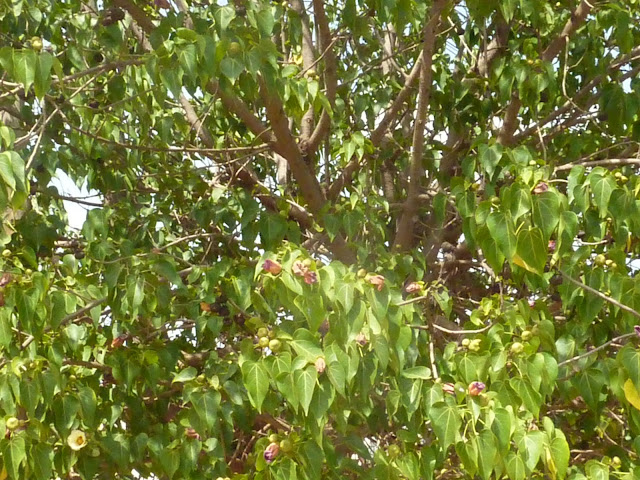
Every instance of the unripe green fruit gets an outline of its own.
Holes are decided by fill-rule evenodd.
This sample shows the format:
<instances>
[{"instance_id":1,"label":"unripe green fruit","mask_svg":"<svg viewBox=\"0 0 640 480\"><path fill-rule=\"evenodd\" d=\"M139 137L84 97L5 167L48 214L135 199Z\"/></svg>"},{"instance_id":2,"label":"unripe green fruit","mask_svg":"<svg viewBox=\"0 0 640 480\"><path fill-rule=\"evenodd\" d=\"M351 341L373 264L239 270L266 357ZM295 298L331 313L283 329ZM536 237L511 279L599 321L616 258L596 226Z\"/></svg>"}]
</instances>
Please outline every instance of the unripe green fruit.
<instances>
[{"instance_id":1,"label":"unripe green fruit","mask_svg":"<svg viewBox=\"0 0 640 480\"><path fill-rule=\"evenodd\" d=\"M290 439L283 439L280 443L280 450L284 453L290 453L293 449L293 445Z\"/></svg>"},{"instance_id":2,"label":"unripe green fruit","mask_svg":"<svg viewBox=\"0 0 640 480\"><path fill-rule=\"evenodd\" d=\"M614 456L611 460L611 465L616 469L620 467L622 462L621 463L621 459L617 456Z\"/></svg>"},{"instance_id":3,"label":"unripe green fruit","mask_svg":"<svg viewBox=\"0 0 640 480\"><path fill-rule=\"evenodd\" d=\"M269 435L268 439L270 443L275 443L279 441L279 437L278 434L274 433L270 435Z\"/></svg>"},{"instance_id":4,"label":"unripe green fruit","mask_svg":"<svg viewBox=\"0 0 640 480\"><path fill-rule=\"evenodd\" d=\"M5 258L7 258L11 256L12 254L11 250L8 249L4 249L2 252L2 256Z\"/></svg>"},{"instance_id":5,"label":"unripe green fruit","mask_svg":"<svg viewBox=\"0 0 640 480\"><path fill-rule=\"evenodd\" d=\"M269 339L274 339L276 336L276 332L273 330L269 330L268 335L267 335Z\"/></svg>"},{"instance_id":6,"label":"unripe green fruit","mask_svg":"<svg viewBox=\"0 0 640 480\"><path fill-rule=\"evenodd\" d=\"M528 330L524 330L521 335L521 337L523 341L527 341L531 339L533 336L532 332Z\"/></svg>"},{"instance_id":7,"label":"unripe green fruit","mask_svg":"<svg viewBox=\"0 0 640 480\"><path fill-rule=\"evenodd\" d=\"M18 418L14 417L10 417L6 422L6 428L11 431L15 430L20 426L20 422Z\"/></svg>"},{"instance_id":8,"label":"unripe green fruit","mask_svg":"<svg viewBox=\"0 0 640 480\"><path fill-rule=\"evenodd\" d=\"M512 354L518 354L522 353L524 349L524 345L522 343L518 342L514 342L511 346L511 350L510 348Z\"/></svg>"},{"instance_id":9,"label":"unripe green fruit","mask_svg":"<svg viewBox=\"0 0 640 480\"><path fill-rule=\"evenodd\" d=\"M204 384L206 382L206 378L204 374L201 374L197 376L196 380L200 383Z\"/></svg>"},{"instance_id":10,"label":"unripe green fruit","mask_svg":"<svg viewBox=\"0 0 640 480\"><path fill-rule=\"evenodd\" d=\"M623 184L627 183L629 180L629 178L628 177L623 175L623 176L620 177L620 182Z\"/></svg>"},{"instance_id":11,"label":"unripe green fruit","mask_svg":"<svg viewBox=\"0 0 640 480\"><path fill-rule=\"evenodd\" d=\"M481 340L479 339L475 339L471 341L468 347L468 348L470 351L477 352L481 350Z\"/></svg>"},{"instance_id":12,"label":"unripe green fruit","mask_svg":"<svg viewBox=\"0 0 640 480\"><path fill-rule=\"evenodd\" d=\"M388 446L388 454L391 459L397 458L401 453L400 447L395 444L393 444Z\"/></svg>"},{"instance_id":13,"label":"unripe green fruit","mask_svg":"<svg viewBox=\"0 0 640 480\"><path fill-rule=\"evenodd\" d=\"M264 336L262 337L260 337L259 340L258 344L261 348L265 348L269 346L270 341L268 337Z\"/></svg>"},{"instance_id":14,"label":"unripe green fruit","mask_svg":"<svg viewBox=\"0 0 640 480\"><path fill-rule=\"evenodd\" d=\"M529 166L536 166L537 164L538 163L534 160L530 160L529 162Z\"/></svg>"},{"instance_id":15,"label":"unripe green fruit","mask_svg":"<svg viewBox=\"0 0 640 480\"><path fill-rule=\"evenodd\" d=\"M614 173L614 177L618 179L619 179L623 176L621 172L619 171L618 171Z\"/></svg>"},{"instance_id":16,"label":"unripe green fruit","mask_svg":"<svg viewBox=\"0 0 640 480\"><path fill-rule=\"evenodd\" d=\"M613 260L609 259L608 258L605 262L606 267L607 266L611 266L613 264Z\"/></svg>"},{"instance_id":17,"label":"unripe green fruit","mask_svg":"<svg viewBox=\"0 0 640 480\"><path fill-rule=\"evenodd\" d=\"M260 327L257 332L257 336L260 337L267 337L269 332L268 333L268 329L265 327Z\"/></svg>"},{"instance_id":18,"label":"unripe green fruit","mask_svg":"<svg viewBox=\"0 0 640 480\"><path fill-rule=\"evenodd\" d=\"M302 262L303 266L307 267L311 267L312 263L313 263L311 259L307 258Z\"/></svg>"},{"instance_id":19,"label":"unripe green fruit","mask_svg":"<svg viewBox=\"0 0 640 480\"><path fill-rule=\"evenodd\" d=\"M270 339L268 346L271 351L275 353L276 353L280 352L282 348L282 344L280 340L276 339L272 339L271 341Z\"/></svg>"},{"instance_id":20,"label":"unripe green fruit","mask_svg":"<svg viewBox=\"0 0 640 480\"><path fill-rule=\"evenodd\" d=\"M606 258L603 254L599 254L595 256L594 262L596 265L601 266L605 264L606 262Z\"/></svg>"},{"instance_id":21,"label":"unripe green fruit","mask_svg":"<svg viewBox=\"0 0 640 480\"><path fill-rule=\"evenodd\" d=\"M228 48L228 53L233 56L235 56L241 53L242 49L241 45L237 42L231 42Z\"/></svg>"},{"instance_id":22,"label":"unripe green fruit","mask_svg":"<svg viewBox=\"0 0 640 480\"><path fill-rule=\"evenodd\" d=\"M31 269L26 269L25 271L25 275L28 275L29 276L33 274L33 270Z\"/></svg>"},{"instance_id":23,"label":"unripe green fruit","mask_svg":"<svg viewBox=\"0 0 640 480\"><path fill-rule=\"evenodd\" d=\"M471 342L470 339L466 338L465 338L461 341L461 345L466 348L468 348Z\"/></svg>"},{"instance_id":24,"label":"unripe green fruit","mask_svg":"<svg viewBox=\"0 0 640 480\"><path fill-rule=\"evenodd\" d=\"M37 52L41 51L43 47L43 43L40 37L36 36L33 36L31 40L31 45L33 49Z\"/></svg>"},{"instance_id":25,"label":"unripe green fruit","mask_svg":"<svg viewBox=\"0 0 640 480\"><path fill-rule=\"evenodd\" d=\"M365 278L367 274L367 270L363 268L358 270L357 275L360 278Z\"/></svg>"}]
</instances>

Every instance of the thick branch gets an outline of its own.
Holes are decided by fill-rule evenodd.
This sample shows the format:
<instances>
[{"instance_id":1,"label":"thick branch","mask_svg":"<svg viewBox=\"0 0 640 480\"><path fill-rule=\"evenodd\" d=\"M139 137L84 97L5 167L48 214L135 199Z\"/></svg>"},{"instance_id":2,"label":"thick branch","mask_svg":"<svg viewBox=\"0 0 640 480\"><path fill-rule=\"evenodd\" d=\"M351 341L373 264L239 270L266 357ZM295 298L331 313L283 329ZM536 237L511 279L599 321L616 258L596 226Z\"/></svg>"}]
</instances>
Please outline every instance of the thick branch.
<instances>
[{"instance_id":1,"label":"thick branch","mask_svg":"<svg viewBox=\"0 0 640 480\"><path fill-rule=\"evenodd\" d=\"M563 47L569 40L570 35L574 33L585 20L592 7L586 0L582 0L576 9L571 15L560 34L555 38L552 41L542 54L541 59L546 62L553 60ZM511 145L514 141L514 133L518 126L518 116L520 108L522 104L517 92L514 92L506 111L502 127L497 138L498 142L505 145Z\"/></svg>"},{"instance_id":2,"label":"thick branch","mask_svg":"<svg viewBox=\"0 0 640 480\"><path fill-rule=\"evenodd\" d=\"M315 60L313 41L310 25L310 21L302 0L291 0L291 4L293 9L300 17L302 29L302 53L303 67L305 70L309 69ZM301 121L300 134L300 139L301 145L307 145L308 141L312 134L314 127L314 111L312 105L303 116Z\"/></svg>"},{"instance_id":3,"label":"thick branch","mask_svg":"<svg viewBox=\"0 0 640 480\"><path fill-rule=\"evenodd\" d=\"M393 246L401 251L410 249L414 244L415 239L414 232L414 227L418 210L417 198L420 192L421 181L424 175L423 160L426 121L432 84L432 74L433 54L435 49L436 31L446 0L435 0L425 24L422 56L423 60L421 67L418 102L413 134L412 151L410 170L410 181L404 209L398 225Z\"/></svg>"}]
</instances>

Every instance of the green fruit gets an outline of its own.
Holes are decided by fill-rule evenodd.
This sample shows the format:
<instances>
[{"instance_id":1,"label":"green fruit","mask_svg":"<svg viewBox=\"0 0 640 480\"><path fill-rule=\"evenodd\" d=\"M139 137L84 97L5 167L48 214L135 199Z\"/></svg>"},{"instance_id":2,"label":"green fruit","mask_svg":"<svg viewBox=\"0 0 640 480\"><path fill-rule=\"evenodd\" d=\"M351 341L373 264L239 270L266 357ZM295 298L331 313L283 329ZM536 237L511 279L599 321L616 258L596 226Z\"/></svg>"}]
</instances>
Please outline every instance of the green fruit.
<instances>
[{"instance_id":1,"label":"green fruit","mask_svg":"<svg viewBox=\"0 0 640 480\"><path fill-rule=\"evenodd\" d=\"M623 184L627 183L629 180L629 178L628 177L623 175L623 176L620 177L620 182Z\"/></svg>"},{"instance_id":2,"label":"green fruit","mask_svg":"<svg viewBox=\"0 0 640 480\"><path fill-rule=\"evenodd\" d=\"M605 262L606 267L607 266L611 266L613 264L613 260L609 259L608 258Z\"/></svg>"},{"instance_id":3,"label":"green fruit","mask_svg":"<svg viewBox=\"0 0 640 480\"><path fill-rule=\"evenodd\" d=\"M269 332L267 328L265 327L260 327L257 332L257 336L260 337L267 337Z\"/></svg>"},{"instance_id":4,"label":"green fruit","mask_svg":"<svg viewBox=\"0 0 640 480\"><path fill-rule=\"evenodd\" d=\"M534 160L530 160L529 162L529 166L536 166L537 164L538 163Z\"/></svg>"},{"instance_id":5,"label":"green fruit","mask_svg":"<svg viewBox=\"0 0 640 480\"><path fill-rule=\"evenodd\" d=\"M31 40L31 45L33 49L37 52L41 51L43 47L43 43L40 37L36 36L33 36Z\"/></svg>"},{"instance_id":6,"label":"green fruit","mask_svg":"<svg viewBox=\"0 0 640 480\"><path fill-rule=\"evenodd\" d=\"M234 56L238 55L242 52L242 48L240 44L237 42L231 42L229 45L228 49L228 53L232 56Z\"/></svg>"},{"instance_id":7,"label":"green fruit","mask_svg":"<svg viewBox=\"0 0 640 480\"><path fill-rule=\"evenodd\" d=\"M611 460L611 465L616 469L620 467L622 462L621 463L621 459L617 456L614 456Z\"/></svg>"},{"instance_id":8,"label":"green fruit","mask_svg":"<svg viewBox=\"0 0 640 480\"><path fill-rule=\"evenodd\" d=\"M258 344L261 348L265 348L269 346L270 341L268 337L266 336L262 336L264 337L260 337L259 340Z\"/></svg>"},{"instance_id":9,"label":"green fruit","mask_svg":"<svg viewBox=\"0 0 640 480\"><path fill-rule=\"evenodd\" d=\"M357 275L360 278L365 278L367 274L367 270L363 268L362 268L358 270Z\"/></svg>"},{"instance_id":10,"label":"green fruit","mask_svg":"<svg viewBox=\"0 0 640 480\"><path fill-rule=\"evenodd\" d=\"M603 254L599 254L595 257L594 262L595 264L599 266L601 266L605 264L606 262L606 258Z\"/></svg>"},{"instance_id":11,"label":"green fruit","mask_svg":"<svg viewBox=\"0 0 640 480\"><path fill-rule=\"evenodd\" d=\"M481 339L475 339L470 341L468 348L470 351L477 352L481 350Z\"/></svg>"},{"instance_id":12,"label":"green fruit","mask_svg":"<svg viewBox=\"0 0 640 480\"><path fill-rule=\"evenodd\" d=\"M8 249L4 249L2 252L2 256L6 258L10 257L12 254L11 250Z\"/></svg>"},{"instance_id":13,"label":"green fruit","mask_svg":"<svg viewBox=\"0 0 640 480\"><path fill-rule=\"evenodd\" d=\"M531 339L533 336L532 332L528 330L525 330L521 333L521 337L523 341L527 341Z\"/></svg>"},{"instance_id":14,"label":"green fruit","mask_svg":"<svg viewBox=\"0 0 640 480\"><path fill-rule=\"evenodd\" d=\"M623 176L621 172L619 171L618 171L614 173L614 177L618 179L619 179Z\"/></svg>"},{"instance_id":15,"label":"green fruit","mask_svg":"<svg viewBox=\"0 0 640 480\"><path fill-rule=\"evenodd\" d=\"M399 446L395 444L390 444L387 451L390 458L393 459L398 457L401 453L400 447Z\"/></svg>"},{"instance_id":16,"label":"green fruit","mask_svg":"<svg viewBox=\"0 0 640 480\"><path fill-rule=\"evenodd\" d=\"M266 335L270 338L268 339L274 339L276 336L276 332L273 330L269 330L268 335Z\"/></svg>"},{"instance_id":17,"label":"green fruit","mask_svg":"<svg viewBox=\"0 0 640 480\"><path fill-rule=\"evenodd\" d=\"M517 354L515 355L522 353L524 349L524 345L522 343L518 342L514 342L511 346L511 348L510 350L512 354Z\"/></svg>"},{"instance_id":18,"label":"green fruit","mask_svg":"<svg viewBox=\"0 0 640 480\"><path fill-rule=\"evenodd\" d=\"M275 443L279 441L279 437L278 434L274 433L270 435L269 436L268 438L270 443Z\"/></svg>"},{"instance_id":19,"label":"green fruit","mask_svg":"<svg viewBox=\"0 0 640 480\"><path fill-rule=\"evenodd\" d=\"M20 420L15 417L10 417L6 422L6 428L11 431L13 431L17 429L20 425Z\"/></svg>"},{"instance_id":20,"label":"green fruit","mask_svg":"<svg viewBox=\"0 0 640 480\"><path fill-rule=\"evenodd\" d=\"M280 450L284 453L290 453L293 449L293 445L290 439L283 439L280 443Z\"/></svg>"},{"instance_id":21,"label":"green fruit","mask_svg":"<svg viewBox=\"0 0 640 480\"><path fill-rule=\"evenodd\" d=\"M273 339L269 341L268 346L271 351L275 353L276 353L280 352L282 348L282 344L280 340L276 339Z\"/></svg>"},{"instance_id":22,"label":"green fruit","mask_svg":"<svg viewBox=\"0 0 640 480\"><path fill-rule=\"evenodd\" d=\"M305 72L305 77L311 79L317 78L317 73L315 69L313 67Z\"/></svg>"},{"instance_id":23,"label":"green fruit","mask_svg":"<svg viewBox=\"0 0 640 480\"><path fill-rule=\"evenodd\" d=\"M461 341L461 345L466 348L469 347L470 343L471 343L470 339L466 338L465 338Z\"/></svg>"}]
</instances>

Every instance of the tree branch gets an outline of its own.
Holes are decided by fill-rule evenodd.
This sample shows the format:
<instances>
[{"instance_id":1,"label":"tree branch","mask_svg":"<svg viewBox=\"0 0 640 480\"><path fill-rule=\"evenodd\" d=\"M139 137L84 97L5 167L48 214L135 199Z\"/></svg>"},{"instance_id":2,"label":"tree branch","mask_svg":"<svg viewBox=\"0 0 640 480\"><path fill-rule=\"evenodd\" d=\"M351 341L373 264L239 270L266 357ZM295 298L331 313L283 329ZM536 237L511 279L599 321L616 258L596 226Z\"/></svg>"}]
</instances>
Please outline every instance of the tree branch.
<instances>
[{"instance_id":1,"label":"tree branch","mask_svg":"<svg viewBox=\"0 0 640 480\"><path fill-rule=\"evenodd\" d=\"M423 37L422 63L420 77L418 102L413 135L410 171L410 181L407 195L402 214L396 232L393 247L401 251L409 250L415 243L414 227L418 210L418 204L417 199L424 174L423 160L426 119L429 105L432 82L432 68L436 39L436 31L446 0L435 0L426 20Z\"/></svg>"},{"instance_id":2,"label":"tree branch","mask_svg":"<svg viewBox=\"0 0 640 480\"><path fill-rule=\"evenodd\" d=\"M555 38L551 42L541 55L541 59L546 62L552 61L569 39L570 35L574 33L585 20L592 8L587 0L582 0L578 6L572 13L560 34ZM512 145L514 142L514 133L518 126L518 116L520 108L522 104L518 94L515 90L506 111L502 127L496 140L503 145Z\"/></svg>"}]
</instances>

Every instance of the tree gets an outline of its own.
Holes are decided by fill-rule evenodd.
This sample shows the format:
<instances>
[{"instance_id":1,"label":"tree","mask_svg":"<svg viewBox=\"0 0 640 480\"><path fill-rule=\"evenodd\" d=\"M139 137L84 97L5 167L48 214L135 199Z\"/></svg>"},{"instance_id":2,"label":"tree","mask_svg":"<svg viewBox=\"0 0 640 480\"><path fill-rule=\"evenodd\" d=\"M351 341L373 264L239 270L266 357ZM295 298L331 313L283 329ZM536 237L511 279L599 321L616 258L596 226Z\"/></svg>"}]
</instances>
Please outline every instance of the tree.
<instances>
[{"instance_id":1,"label":"tree","mask_svg":"<svg viewBox=\"0 0 640 480\"><path fill-rule=\"evenodd\" d=\"M133 478L132 472L164 479L476 478L629 479L640 476L640 349L640 285L635 277L640 241L638 166L640 162L640 9L637 2L510 0L355 1L225 2L110 0L104 2L13 0L0 5L0 206L1 212L0 383L1 479ZM70 197L51 185L52 177L61 175L97 194L94 198ZM72 229L64 202L80 204L89 210L81 230Z\"/></svg>"}]
</instances>

